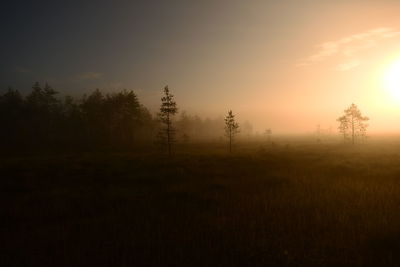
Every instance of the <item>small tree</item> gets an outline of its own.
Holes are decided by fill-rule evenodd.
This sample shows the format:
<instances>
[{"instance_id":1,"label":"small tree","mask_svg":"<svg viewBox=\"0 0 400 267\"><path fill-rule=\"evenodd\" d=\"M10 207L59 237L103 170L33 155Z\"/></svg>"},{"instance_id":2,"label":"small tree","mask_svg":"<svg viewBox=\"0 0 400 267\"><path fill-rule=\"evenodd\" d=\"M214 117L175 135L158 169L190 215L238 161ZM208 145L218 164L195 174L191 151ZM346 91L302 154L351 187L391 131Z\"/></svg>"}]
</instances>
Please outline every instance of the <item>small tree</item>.
<instances>
[{"instance_id":1,"label":"small tree","mask_svg":"<svg viewBox=\"0 0 400 267\"><path fill-rule=\"evenodd\" d=\"M189 117L184 110L183 112L181 112L179 121L177 121L178 127L178 129L181 135L181 138L184 143L188 143L190 139L189 131L190 131L191 122Z\"/></svg>"},{"instance_id":2,"label":"small tree","mask_svg":"<svg viewBox=\"0 0 400 267\"><path fill-rule=\"evenodd\" d=\"M232 145L234 140L234 136L239 132L238 127L239 129L239 124L236 122L232 111L230 110L225 118L225 134L229 141L229 150L230 154L232 150Z\"/></svg>"},{"instance_id":3,"label":"small tree","mask_svg":"<svg viewBox=\"0 0 400 267\"><path fill-rule=\"evenodd\" d=\"M316 132L317 142L321 142L321 125L319 124L317 124L316 128Z\"/></svg>"},{"instance_id":4,"label":"small tree","mask_svg":"<svg viewBox=\"0 0 400 267\"><path fill-rule=\"evenodd\" d=\"M160 111L158 115L161 122L164 126L159 133L158 137L160 138L163 143L166 143L168 150L168 155L171 156L171 148L174 141L174 134L175 132L172 126L172 119L174 115L178 112L178 109L176 103L173 99L173 95L170 92L168 86L164 86L164 95L161 99L161 104Z\"/></svg>"},{"instance_id":5,"label":"small tree","mask_svg":"<svg viewBox=\"0 0 400 267\"><path fill-rule=\"evenodd\" d=\"M346 116L342 116L337 119L337 120L339 123L339 128L338 126L339 133L343 135L343 140L346 141L348 137L348 123L347 118Z\"/></svg>"},{"instance_id":6,"label":"small tree","mask_svg":"<svg viewBox=\"0 0 400 267\"><path fill-rule=\"evenodd\" d=\"M338 128L340 133L344 135L343 136L345 141L349 135L351 138L351 144L355 144L357 137L365 138L366 134L366 129L368 125L364 122L369 120L369 118L362 115L361 112L355 104L351 104L351 106L344 111L344 115L338 118L337 120L340 124Z\"/></svg>"},{"instance_id":7,"label":"small tree","mask_svg":"<svg viewBox=\"0 0 400 267\"><path fill-rule=\"evenodd\" d=\"M265 130L264 134L267 138L267 142L269 143L271 139L272 132L273 131L269 128Z\"/></svg>"}]
</instances>

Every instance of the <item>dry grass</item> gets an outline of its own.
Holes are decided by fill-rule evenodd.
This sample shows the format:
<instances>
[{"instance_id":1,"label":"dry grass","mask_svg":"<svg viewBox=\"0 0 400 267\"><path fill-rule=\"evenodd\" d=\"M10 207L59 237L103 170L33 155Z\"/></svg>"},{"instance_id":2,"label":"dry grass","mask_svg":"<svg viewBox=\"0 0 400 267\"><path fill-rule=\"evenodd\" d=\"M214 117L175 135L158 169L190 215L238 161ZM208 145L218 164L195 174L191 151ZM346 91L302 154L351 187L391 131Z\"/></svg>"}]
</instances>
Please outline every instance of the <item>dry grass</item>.
<instances>
[{"instance_id":1,"label":"dry grass","mask_svg":"<svg viewBox=\"0 0 400 267\"><path fill-rule=\"evenodd\" d=\"M266 147L250 146L242 148L232 155L225 154L223 147L199 146L189 149L181 148L172 159L156 154L92 154L36 156L16 158L3 158L1 162L2 204L0 266L103 266L310 266L314 265L337 266L398 266L400 262L400 157L397 147L386 145L372 145L360 147L301 145Z\"/></svg>"}]
</instances>

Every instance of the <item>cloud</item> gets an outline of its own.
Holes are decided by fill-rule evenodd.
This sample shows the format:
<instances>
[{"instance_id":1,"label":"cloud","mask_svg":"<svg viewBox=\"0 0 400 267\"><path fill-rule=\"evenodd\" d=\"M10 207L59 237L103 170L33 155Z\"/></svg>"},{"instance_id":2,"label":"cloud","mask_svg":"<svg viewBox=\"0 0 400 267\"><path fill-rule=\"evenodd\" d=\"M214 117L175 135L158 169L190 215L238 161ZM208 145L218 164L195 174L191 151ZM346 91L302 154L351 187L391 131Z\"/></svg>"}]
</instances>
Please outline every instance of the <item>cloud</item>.
<instances>
[{"instance_id":1,"label":"cloud","mask_svg":"<svg viewBox=\"0 0 400 267\"><path fill-rule=\"evenodd\" d=\"M356 67L360 65L362 63L359 60L355 59L338 65L335 70L342 71L347 71Z\"/></svg>"},{"instance_id":2,"label":"cloud","mask_svg":"<svg viewBox=\"0 0 400 267\"><path fill-rule=\"evenodd\" d=\"M387 39L395 38L400 36L400 32L392 28L383 27L373 29L363 32L355 34L333 41L326 42L317 46L318 50L316 53L301 61L297 66L307 66L319 62L323 61L332 56L337 55L341 55L345 57L353 57L356 53L361 51L366 50L375 46L381 41ZM337 69L344 70L348 70L360 64L360 62L354 59L352 59L345 63L339 65Z\"/></svg>"},{"instance_id":3,"label":"cloud","mask_svg":"<svg viewBox=\"0 0 400 267\"><path fill-rule=\"evenodd\" d=\"M103 74L102 73L94 72L87 72L80 74L77 76L78 80L95 80L99 79L103 77Z\"/></svg>"}]
</instances>

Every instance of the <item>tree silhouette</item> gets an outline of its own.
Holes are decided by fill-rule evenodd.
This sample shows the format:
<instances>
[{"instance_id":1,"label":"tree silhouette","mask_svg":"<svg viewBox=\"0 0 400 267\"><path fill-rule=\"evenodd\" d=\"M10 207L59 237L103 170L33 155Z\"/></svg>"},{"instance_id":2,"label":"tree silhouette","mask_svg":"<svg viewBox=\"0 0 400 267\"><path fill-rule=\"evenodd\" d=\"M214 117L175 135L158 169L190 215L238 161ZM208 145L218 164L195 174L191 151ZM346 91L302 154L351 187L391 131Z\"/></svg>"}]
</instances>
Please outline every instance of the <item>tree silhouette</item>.
<instances>
[{"instance_id":1,"label":"tree silhouette","mask_svg":"<svg viewBox=\"0 0 400 267\"><path fill-rule=\"evenodd\" d=\"M337 121L340 123L338 128L340 133L342 134L345 142L350 135L351 138L351 144L355 144L357 137L365 138L366 134L366 128L369 126L365 122L369 120L369 118L362 115L361 112L356 105L352 103L349 108L344 110L344 115L338 118Z\"/></svg>"},{"instance_id":2,"label":"tree silhouette","mask_svg":"<svg viewBox=\"0 0 400 267\"><path fill-rule=\"evenodd\" d=\"M321 126L322 125L318 124L316 126L316 132L317 142L321 142Z\"/></svg>"},{"instance_id":3,"label":"tree silhouette","mask_svg":"<svg viewBox=\"0 0 400 267\"><path fill-rule=\"evenodd\" d=\"M253 133L253 128L252 124L248 121L246 121L241 124L241 136L246 136L247 138L251 137L251 136Z\"/></svg>"},{"instance_id":4,"label":"tree silhouette","mask_svg":"<svg viewBox=\"0 0 400 267\"><path fill-rule=\"evenodd\" d=\"M185 111L181 112L181 113L179 121L177 122L178 126L178 129L181 134L182 141L185 143L188 143L190 139L189 130L190 132L190 124L191 122L189 117Z\"/></svg>"},{"instance_id":5,"label":"tree silhouette","mask_svg":"<svg viewBox=\"0 0 400 267\"><path fill-rule=\"evenodd\" d=\"M344 116L339 117L337 120L339 123L338 129L339 131L343 136L343 140L346 141L348 137L348 121L347 117L343 115Z\"/></svg>"},{"instance_id":6,"label":"tree silhouette","mask_svg":"<svg viewBox=\"0 0 400 267\"><path fill-rule=\"evenodd\" d=\"M105 111L106 113L105 104L105 98L98 88L89 95L84 95L81 105L82 115L84 121L85 127L86 137L88 144L92 146L102 144L104 144L107 134L107 122L105 118Z\"/></svg>"},{"instance_id":7,"label":"tree silhouette","mask_svg":"<svg viewBox=\"0 0 400 267\"><path fill-rule=\"evenodd\" d=\"M235 120L235 114L234 116L232 110L230 110L229 109L228 114L225 118L225 134L229 141L229 150L230 154L232 151L232 146L234 139L235 135L239 132L238 127L239 129L239 125Z\"/></svg>"},{"instance_id":8,"label":"tree silhouette","mask_svg":"<svg viewBox=\"0 0 400 267\"><path fill-rule=\"evenodd\" d=\"M171 148L174 141L174 136L175 132L172 126L172 121L173 117L178 111L176 103L173 99L173 95L170 92L168 86L164 86L164 95L161 99L161 104L160 111L158 115L161 122L164 126L159 133L158 137L159 137L161 142L166 144L168 149L168 154L170 157L172 153Z\"/></svg>"},{"instance_id":9,"label":"tree silhouette","mask_svg":"<svg viewBox=\"0 0 400 267\"><path fill-rule=\"evenodd\" d=\"M267 138L267 142L270 142L272 133L272 130L269 128L267 128L264 133L264 134Z\"/></svg>"},{"instance_id":10,"label":"tree silhouette","mask_svg":"<svg viewBox=\"0 0 400 267\"><path fill-rule=\"evenodd\" d=\"M175 101L168 88L165 87L159 114L159 119L155 119L147 108L142 105L134 92L129 90L125 90L105 94L98 89L80 97L65 96L60 98L57 91L47 84L43 86L36 82L29 93L25 96L11 88L0 93L0 124L3 128L0 132L0 151L21 151L25 152L90 150L88 151L123 149L143 149L152 142L157 134L167 147L169 155L171 155L175 131L179 131L182 142L205 140L219 140L224 134L224 130L229 129L230 147L231 152L234 137L237 132L237 124L232 117L233 121L227 120L230 126L226 129L220 126L224 124L224 117L212 118L201 118L196 115L190 115L183 112L175 124L174 116L178 110ZM251 127L250 123L245 123L246 133L251 133Z\"/></svg>"},{"instance_id":11,"label":"tree silhouette","mask_svg":"<svg viewBox=\"0 0 400 267\"><path fill-rule=\"evenodd\" d=\"M27 125L31 130L31 134L27 137L31 139L30 144L36 146L35 143L41 144L46 142L50 144L56 145L58 136L57 130L59 129L61 118L61 101L55 97L59 93L46 83L43 89L37 81L32 88L32 92L26 97L27 119Z\"/></svg>"},{"instance_id":12,"label":"tree silhouette","mask_svg":"<svg viewBox=\"0 0 400 267\"><path fill-rule=\"evenodd\" d=\"M136 95L133 91L124 90L104 95L98 89L87 96L85 95L81 98L74 98L68 95L61 100L57 96L57 92L47 83L43 88L39 83L35 83L30 93L25 97L12 88L0 95L0 124L3 128L0 132L0 149L14 150L18 149L31 151L56 150L64 149L71 150L114 148L124 149L143 144L144 140L149 141L153 140L156 123L151 114L145 107L141 105Z\"/></svg>"},{"instance_id":13,"label":"tree silhouette","mask_svg":"<svg viewBox=\"0 0 400 267\"><path fill-rule=\"evenodd\" d=\"M129 145L133 143L135 137L136 131L137 126L139 126L140 118L141 113L140 104L136 95L133 91L123 90L120 92L106 95L105 102L106 116L108 127L108 133L109 143L115 141L121 145Z\"/></svg>"},{"instance_id":14,"label":"tree silhouette","mask_svg":"<svg viewBox=\"0 0 400 267\"><path fill-rule=\"evenodd\" d=\"M22 96L19 91L12 89L14 88L9 87L6 93L0 96L0 116L1 132L0 130L1 145L3 146L22 145L21 140L26 140L26 138L23 138L26 133L25 128L26 127L25 122L23 119L25 116L25 111L24 100Z\"/></svg>"}]
</instances>

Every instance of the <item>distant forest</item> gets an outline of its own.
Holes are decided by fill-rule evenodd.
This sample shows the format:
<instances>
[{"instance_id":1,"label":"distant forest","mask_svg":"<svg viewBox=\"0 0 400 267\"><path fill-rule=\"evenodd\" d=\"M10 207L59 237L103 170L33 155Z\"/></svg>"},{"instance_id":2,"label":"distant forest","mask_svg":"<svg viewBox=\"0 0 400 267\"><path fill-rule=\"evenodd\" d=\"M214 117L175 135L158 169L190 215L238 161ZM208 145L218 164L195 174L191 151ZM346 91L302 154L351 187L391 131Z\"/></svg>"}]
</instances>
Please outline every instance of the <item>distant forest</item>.
<instances>
[{"instance_id":1,"label":"distant forest","mask_svg":"<svg viewBox=\"0 0 400 267\"><path fill-rule=\"evenodd\" d=\"M141 104L136 94L131 90L125 90L104 94L98 88L89 94L76 98L70 96L60 97L57 91L47 84L43 86L35 82L30 93L24 96L17 90L10 88L0 95L1 150L6 151L68 150L119 149L132 149L142 147L143 145L156 144L157 134L161 126L158 117ZM174 126L176 142L189 142L197 140L221 140L224 135L224 118L210 119L203 119L198 116L192 116L183 111L179 113L174 122ZM242 133L251 134L252 126L248 123L242 126Z\"/></svg>"}]
</instances>

